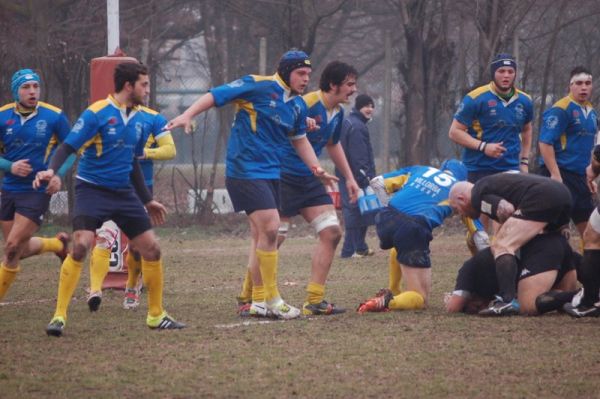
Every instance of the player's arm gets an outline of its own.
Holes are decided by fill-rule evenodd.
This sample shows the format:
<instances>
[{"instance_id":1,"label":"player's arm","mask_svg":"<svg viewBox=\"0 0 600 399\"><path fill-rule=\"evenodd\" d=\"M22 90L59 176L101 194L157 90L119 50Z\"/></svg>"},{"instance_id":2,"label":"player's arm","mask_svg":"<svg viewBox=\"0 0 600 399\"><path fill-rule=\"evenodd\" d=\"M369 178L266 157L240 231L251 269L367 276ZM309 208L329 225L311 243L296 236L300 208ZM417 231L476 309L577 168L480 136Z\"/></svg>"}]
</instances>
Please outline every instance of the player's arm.
<instances>
[{"instance_id":1,"label":"player's arm","mask_svg":"<svg viewBox=\"0 0 600 399\"><path fill-rule=\"evenodd\" d=\"M468 132L468 127L462 123L455 119L453 119L449 132L449 138L456 143L468 149L482 152L487 156L494 158L499 158L506 150L502 142L494 143L484 141L471 136Z\"/></svg>"},{"instance_id":2,"label":"player's arm","mask_svg":"<svg viewBox=\"0 0 600 399\"><path fill-rule=\"evenodd\" d=\"M47 170L38 172L33 182L33 188L38 189L44 181L48 182L54 178L58 178L58 176L55 176L55 171L59 171L61 167L65 162L71 155L76 153L77 149L66 143L62 143L57 149L51 159ZM74 161L74 157L71 163L71 167Z\"/></svg>"},{"instance_id":3,"label":"player's arm","mask_svg":"<svg viewBox=\"0 0 600 399\"><path fill-rule=\"evenodd\" d=\"M597 187L595 182L596 178L600 175L600 144L596 144L593 150L591 161L586 170L586 177L587 183L589 188L592 193L596 193Z\"/></svg>"},{"instance_id":4,"label":"player's arm","mask_svg":"<svg viewBox=\"0 0 600 399\"><path fill-rule=\"evenodd\" d=\"M310 169L314 175L321 179L325 185L331 186L332 183L340 180L336 177L326 172L321 166L312 146L305 135L298 137L292 138L291 142L298 155Z\"/></svg>"},{"instance_id":5,"label":"player's arm","mask_svg":"<svg viewBox=\"0 0 600 399\"><path fill-rule=\"evenodd\" d=\"M351 169L345 156L343 148L339 142L335 144L329 142L326 147L329 155L334 164L346 179L346 184L348 191L351 204L356 201L358 194L359 188L354 177Z\"/></svg>"},{"instance_id":6,"label":"player's arm","mask_svg":"<svg viewBox=\"0 0 600 399\"><path fill-rule=\"evenodd\" d=\"M521 141L520 162L519 166L521 173L529 173L529 156L531 151L532 139L532 123L530 122L525 124L522 130L521 135Z\"/></svg>"},{"instance_id":7,"label":"player's arm","mask_svg":"<svg viewBox=\"0 0 600 399\"><path fill-rule=\"evenodd\" d=\"M553 145L549 144L539 141L539 147L540 153L544 161L544 164L550 173L551 178L562 183L562 179L556 159L555 151Z\"/></svg>"},{"instance_id":8,"label":"player's arm","mask_svg":"<svg viewBox=\"0 0 600 399\"><path fill-rule=\"evenodd\" d=\"M515 211L514 207L511 203L500 197L496 195L491 194L487 194L482 196L481 201L481 212L489 216L500 223L504 223Z\"/></svg>"},{"instance_id":9,"label":"player's arm","mask_svg":"<svg viewBox=\"0 0 600 399\"><path fill-rule=\"evenodd\" d=\"M11 173L16 176L23 177L27 176L32 172L32 168L30 164L28 159L24 159L13 162L3 157L0 157L0 170Z\"/></svg>"},{"instance_id":10,"label":"player's arm","mask_svg":"<svg viewBox=\"0 0 600 399\"><path fill-rule=\"evenodd\" d=\"M210 91L202 96L197 100L180 115L170 121L167 125L165 130L171 130L178 127L184 127L185 134L190 134L192 131L192 119L199 114L206 111L214 106L215 106L215 100L213 95Z\"/></svg>"},{"instance_id":11,"label":"player's arm","mask_svg":"<svg viewBox=\"0 0 600 399\"><path fill-rule=\"evenodd\" d=\"M166 208L161 204L153 199L152 195L145 184L144 176L138 160L134 158L130 178L132 184L139 198L146 208L153 224L158 225L163 224L166 218Z\"/></svg>"},{"instance_id":12,"label":"player's arm","mask_svg":"<svg viewBox=\"0 0 600 399\"><path fill-rule=\"evenodd\" d=\"M176 149L174 141L172 136L170 132L166 132L166 134L162 134L156 137L157 148L144 148L144 158L154 160L169 160L175 158L176 154Z\"/></svg>"}]
</instances>

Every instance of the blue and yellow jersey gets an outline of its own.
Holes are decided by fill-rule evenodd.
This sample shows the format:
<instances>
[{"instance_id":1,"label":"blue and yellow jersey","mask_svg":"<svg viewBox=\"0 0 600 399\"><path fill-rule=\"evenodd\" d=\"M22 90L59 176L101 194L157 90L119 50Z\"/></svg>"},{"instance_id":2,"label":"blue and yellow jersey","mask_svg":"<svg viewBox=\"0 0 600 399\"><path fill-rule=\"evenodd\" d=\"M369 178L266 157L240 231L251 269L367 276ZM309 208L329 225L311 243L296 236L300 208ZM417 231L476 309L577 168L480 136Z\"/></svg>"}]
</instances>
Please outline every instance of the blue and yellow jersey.
<instances>
[{"instance_id":1,"label":"blue and yellow jersey","mask_svg":"<svg viewBox=\"0 0 600 399\"><path fill-rule=\"evenodd\" d=\"M581 175L585 175L585 170L590 161L591 153L594 143L594 138L598 129L596 112L590 103L582 104L577 103L572 97L567 96L556 102L551 108L544 112L543 121L540 132L539 141L553 146L559 168ZM540 164L545 165L543 160L540 156Z\"/></svg>"},{"instance_id":2,"label":"blue and yellow jersey","mask_svg":"<svg viewBox=\"0 0 600 399\"><path fill-rule=\"evenodd\" d=\"M33 192L32 183L37 172L47 169L49 160L56 146L66 138L70 129L70 125L62 110L44 102L38 102L38 105L33 113L25 117L17 112L17 103L10 103L0 108L0 141L4 150L3 157L12 162L27 159L33 170L27 177L18 177L6 170L3 182L3 190L17 192ZM44 186L37 191L45 191Z\"/></svg>"},{"instance_id":3,"label":"blue and yellow jersey","mask_svg":"<svg viewBox=\"0 0 600 399\"><path fill-rule=\"evenodd\" d=\"M130 174L134 157L143 155L144 142L143 137L145 118L139 107L133 107L128 116L125 106L119 103L110 95L107 99L98 101L86 109L78 119L65 141L69 145L77 150L81 149L81 155L77 172L77 178L90 183L113 189L130 188Z\"/></svg>"},{"instance_id":4,"label":"blue and yellow jersey","mask_svg":"<svg viewBox=\"0 0 600 399\"><path fill-rule=\"evenodd\" d=\"M533 120L533 104L530 96L523 92L515 89L515 94L507 101L498 95L494 89L493 81L472 91L464 97L454 117L459 122L468 127L468 133L473 137L489 143L497 143L502 142L507 151L499 158L492 158L487 156L482 152L466 148L463 149L463 162L469 171L503 171L519 169L521 142L520 134L526 124Z\"/></svg>"},{"instance_id":5,"label":"blue and yellow jersey","mask_svg":"<svg viewBox=\"0 0 600 399\"><path fill-rule=\"evenodd\" d=\"M432 229L442 224L445 218L451 215L452 211L448 202L448 198L451 187L457 182L455 177L433 167L416 165L388 173L383 174L385 188L388 193L393 193L388 205L405 214L423 217Z\"/></svg>"},{"instance_id":6,"label":"blue and yellow jersey","mask_svg":"<svg viewBox=\"0 0 600 399\"><path fill-rule=\"evenodd\" d=\"M280 149L282 145L289 145L288 140L303 137L306 133L306 107L301 97L292 95L288 86L276 74L271 76L248 75L227 84L210 89L214 97L215 105L219 107L233 101L236 107L236 113L228 143L226 165L226 176L241 179L280 179Z\"/></svg>"},{"instance_id":7,"label":"blue and yellow jersey","mask_svg":"<svg viewBox=\"0 0 600 399\"><path fill-rule=\"evenodd\" d=\"M307 137L312 146L317 157L321 154L322 150L328 143L335 144L340 141L341 128L344 117L344 111L339 105L329 111L326 107L323 100L322 92L320 91L310 92L303 96L304 101L308 110L308 117L315 119L319 128L311 132L307 132ZM299 176L309 176L314 173L310 170L298 155L291 143L288 143L281 148L281 172L287 174Z\"/></svg>"},{"instance_id":8,"label":"blue and yellow jersey","mask_svg":"<svg viewBox=\"0 0 600 399\"><path fill-rule=\"evenodd\" d=\"M171 134L171 131L162 131L168 122L165 117L156 111L146 107L141 107L140 111L144 116L144 133L143 137L145 149L153 149L158 148L158 142L161 138ZM153 186L153 160L157 159L147 154L145 158L140 160L139 162L143 172L146 186ZM173 156L163 159L172 159L175 155L173 152Z\"/></svg>"}]
</instances>

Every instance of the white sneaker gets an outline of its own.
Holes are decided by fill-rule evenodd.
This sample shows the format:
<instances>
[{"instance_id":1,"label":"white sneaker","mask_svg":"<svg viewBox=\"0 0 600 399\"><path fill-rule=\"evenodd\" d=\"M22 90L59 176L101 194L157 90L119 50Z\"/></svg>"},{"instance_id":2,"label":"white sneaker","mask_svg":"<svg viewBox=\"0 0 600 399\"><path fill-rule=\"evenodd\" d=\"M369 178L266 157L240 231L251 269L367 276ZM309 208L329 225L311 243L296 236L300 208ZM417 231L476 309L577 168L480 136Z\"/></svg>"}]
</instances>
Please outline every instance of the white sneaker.
<instances>
[{"instance_id":1,"label":"white sneaker","mask_svg":"<svg viewBox=\"0 0 600 399\"><path fill-rule=\"evenodd\" d=\"M123 308L127 310L136 309L139 305L139 291L134 288L126 288L125 293L125 295L123 303Z\"/></svg>"},{"instance_id":2,"label":"white sneaker","mask_svg":"<svg viewBox=\"0 0 600 399\"><path fill-rule=\"evenodd\" d=\"M297 318L301 315L301 310L288 304L280 298L278 300L274 300L272 304L267 304L268 310L273 316L279 319L288 320L292 319Z\"/></svg>"},{"instance_id":3,"label":"white sneaker","mask_svg":"<svg viewBox=\"0 0 600 399\"><path fill-rule=\"evenodd\" d=\"M268 308L266 302L252 302L252 303L248 312L249 316L254 317L267 317L268 315Z\"/></svg>"}]
</instances>

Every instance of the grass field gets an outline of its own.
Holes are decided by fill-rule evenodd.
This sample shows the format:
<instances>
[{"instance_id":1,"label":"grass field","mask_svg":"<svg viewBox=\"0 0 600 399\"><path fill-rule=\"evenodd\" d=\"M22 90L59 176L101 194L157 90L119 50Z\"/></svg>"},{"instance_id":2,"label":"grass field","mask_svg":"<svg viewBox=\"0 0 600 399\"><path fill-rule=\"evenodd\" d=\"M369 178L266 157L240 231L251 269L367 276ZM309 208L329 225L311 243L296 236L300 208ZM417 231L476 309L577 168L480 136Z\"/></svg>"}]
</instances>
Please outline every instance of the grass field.
<instances>
[{"instance_id":1,"label":"grass field","mask_svg":"<svg viewBox=\"0 0 600 399\"><path fill-rule=\"evenodd\" d=\"M48 338L43 331L53 312L59 266L56 257L46 256L24 260L19 277L0 308L0 398L132 398L137 397L168 398L224 397L229 398L379 398L446 397L507 398L542 397L547 398L598 397L600 393L599 319L574 320L560 313L534 318L485 319L471 316L445 314L442 303L443 293L452 289L457 268L468 255L462 236L441 231L432 245L434 286L429 310L358 315L354 310L357 304L387 284L387 253L379 251L371 258L334 261L326 298L350 310L343 315L286 321L242 320L236 316L235 301L244 273L248 242L247 236L233 238L223 235L212 237L197 230L160 230L166 266L165 301L168 312L190 326L183 331L150 331L145 325L145 297L139 311L121 310L122 292L106 292L100 311L91 315L85 302L88 275L86 269L70 309L70 317L63 338ZM281 250L279 280L282 293L291 304L302 305L313 239L292 234ZM375 237L370 237L370 244L376 248Z\"/></svg>"}]
</instances>

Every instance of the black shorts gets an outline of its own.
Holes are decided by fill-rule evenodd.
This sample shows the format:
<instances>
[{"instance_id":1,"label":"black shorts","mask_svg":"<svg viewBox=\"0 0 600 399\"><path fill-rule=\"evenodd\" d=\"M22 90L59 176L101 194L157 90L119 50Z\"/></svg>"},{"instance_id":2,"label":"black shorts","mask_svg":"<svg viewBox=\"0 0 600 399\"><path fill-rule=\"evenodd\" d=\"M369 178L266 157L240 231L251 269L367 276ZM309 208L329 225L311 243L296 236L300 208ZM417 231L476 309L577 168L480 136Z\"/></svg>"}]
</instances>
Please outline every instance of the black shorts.
<instances>
[{"instance_id":1,"label":"black shorts","mask_svg":"<svg viewBox=\"0 0 600 399\"><path fill-rule=\"evenodd\" d=\"M476 254L462 265L458 272L455 287L455 291L464 291L478 296L490 300L498 293L499 289L497 281L495 262L493 255L490 248L486 248Z\"/></svg>"},{"instance_id":2,"label":"black shorts","mask_svg":"<svg viewBox=\"0 0 600 399\"><path fill-rule=\"evenodd\" d=\"M564 184L569 190L571 194L572 200L571 218L575 224L586 222L589 218L595 207L592 193L590 191L587 185L586 176L577 174L560 168L560 173ZM548 170L545 166L540 166L539 173L543 176L550 177L550 174Z\"/></svg>"},{"instance_id":3,"label":"black shorts","mask_svg":"<svg viewBox=\"0 0 600 399\"><path fill-rule=\"evenodd\" d=\"M422 268L427 268L431 267L430 253L429 244L433 238L431 229L423 218L407 215L390 207L384 207L375 217L376 229L380 242L380 247L383 249L395 248L397 252L397 260L403 265Z\"/></svg>"},{"instance_id":4,"label":"black shorts","mask_svg":"<svg viewBox=\"0 0 600 399\"><path fill-rule=\"evenodd\" d=\"M236 212L244 211L248 215L257 210L273 209L277 210L279 207L279 179L239 179L226 177L226 187L234 208Z\"/></svg>"},{"instance_id":5,"label":"black shorts","mask_svg":"<svg viewBox=\"0 0 600 399\"><path fill-rule=\"evenodd\" d=\"M133 188L125 189L111 189L85 182L77 179L75 186L75 205L73 211L73 231L82 230L96 231L106 220L113 220L128 238L132 239L152 228L150 220L145 208Z\"/></svg>"},{"instance_id":6,"label":"black shorts","mask_svg":"<svg viewBox=\"0 0 600 399\"><path fill-rule=\"evenodd\" d=\"M13 221L16 213L31 220L39 226L43 220L43 216L49 208L50 200L51 196L43 192L12 192L2 190L0 200L0 221Z\"/></svg>"},{"instance_id":7,"label":"black shorts","mask_svg":"<svg viewBox=\"0 0 600 399\"><path fill-rule=\"evenodd\" d=\"M326 205L333 205L332 199L327 192L322 182L316 176L298 176L286 174L282 174L280 184L280 211L282 216L287 217L292 217L298 214L301 209L315 206Z\"/></svg>"},{"instance_id":8,"label":"black shorts","mask_svg":"<svg viewBox=\"0 0 600 399\"><path fill-rule=\"evenodd\" d=\"M537 235L520 249L518 255L519 259L518 263L519 267L518 279L521 280L542 273L555 270L559 272L556 281L557 282L569 271L575 269L576 263L578 259L565 240L559 233L550 233Z\"/></svg>"},{"instance_id":9,"label":"black shorts","mask_svg":"<svg viewBox=\"0 0 600 399\"><path fill-rule=\"evenodd\" d=\"M546 231L554 231L569 223L570 219L572 202L570 193L566 186L548 178L548 184L540 185L528 191L522 200L518 208L512 216L516 218L547 223Z\"/></svg>"}]
</instances>

